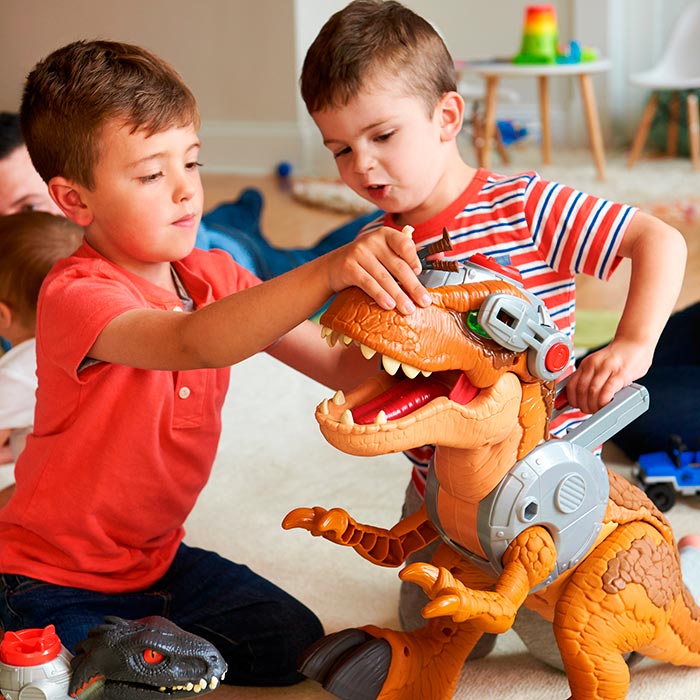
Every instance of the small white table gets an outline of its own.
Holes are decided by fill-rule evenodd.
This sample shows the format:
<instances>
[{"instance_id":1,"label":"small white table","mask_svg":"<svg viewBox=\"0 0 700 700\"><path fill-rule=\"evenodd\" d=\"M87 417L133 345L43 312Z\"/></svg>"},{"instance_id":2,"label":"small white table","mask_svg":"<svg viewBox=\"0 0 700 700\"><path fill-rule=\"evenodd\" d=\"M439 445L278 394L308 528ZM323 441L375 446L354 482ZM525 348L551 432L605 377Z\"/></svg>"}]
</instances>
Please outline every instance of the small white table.
<instances>
[{"instance_id":1,"label":"small white table","mask_svg":"<svg viewBox=\"0 0 700 700\"><path fill-rule=\"evenodd\" d=\"M605 155L598 111L591 76L610 70L610 60L602 60L565 64L516 64L509 61L479 62L467 62L466 67L485 79L486 94L484 124L486 145L493 143L496 127L496 105L499 80L504 77L512 78L537 77L539 90L540 115L542 124L542 141L541 148L543 164L551 164L551 141L549 103L549 77L566 76L577 76L579 83L591 149L596 169L601 180L605 180ZM491 149L487 146L481 150L481 167L489 168Z\"/></svg>"}]
</instances>

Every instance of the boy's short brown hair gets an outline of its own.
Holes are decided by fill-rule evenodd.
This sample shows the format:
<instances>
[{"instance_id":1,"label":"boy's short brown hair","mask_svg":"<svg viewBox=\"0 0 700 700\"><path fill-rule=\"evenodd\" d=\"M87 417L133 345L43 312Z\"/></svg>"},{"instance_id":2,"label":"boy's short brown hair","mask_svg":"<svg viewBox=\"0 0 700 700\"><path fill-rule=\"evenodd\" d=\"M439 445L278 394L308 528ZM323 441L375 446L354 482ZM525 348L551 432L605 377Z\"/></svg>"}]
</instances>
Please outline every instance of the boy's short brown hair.
<instances>
[{"instance_id":1,"label":"boy's short brown hair","mask_svg":"<svg viewBox=\"0 0 700 700\"><path fill-rule=\"evenodd\" d=\"M356 0L330 17L306 53L301 76L301 94L310 114L324 109L343 106L372 80L400 80L409 95L420 96L431 116L439 99L447 92L456 90L456 80L453 60L439 34L430 23L398 2L378 0Z\"/></svg>"},{"instance_id":2,"label":"boy's short brown hair","mask_svg":"<svg viewBox=\"0 0 700 700\"><path fill-rule=\"evenodd\" d=\"M117 42L96 40L74 42L55 51L38 63L30 73L25 84L20 112L21 123L25 141L35 167L46 183L54 176L62 176L90 188L94 187L93 170L99 156L99 138L105 123L115 119L120 120L133 131L144 130L150 135L174 126L200 125L195 98L180 76L169 64L141 47Z\"/></svg>"},{"instance_id":3,"label":"boy's short brown hair","mask_svg":"<svg viewBox=\"0 0 700 700\"><path fill-rule=\"evenodd\" d=\"M25 325L34 325L36 318L36 311L39 291L44 279L57 260L68 256L79 247L82 237L82 229L66 218L39 211L26 211L0 217L0 301L6 303Z\"/></svg>"}]
</instances>

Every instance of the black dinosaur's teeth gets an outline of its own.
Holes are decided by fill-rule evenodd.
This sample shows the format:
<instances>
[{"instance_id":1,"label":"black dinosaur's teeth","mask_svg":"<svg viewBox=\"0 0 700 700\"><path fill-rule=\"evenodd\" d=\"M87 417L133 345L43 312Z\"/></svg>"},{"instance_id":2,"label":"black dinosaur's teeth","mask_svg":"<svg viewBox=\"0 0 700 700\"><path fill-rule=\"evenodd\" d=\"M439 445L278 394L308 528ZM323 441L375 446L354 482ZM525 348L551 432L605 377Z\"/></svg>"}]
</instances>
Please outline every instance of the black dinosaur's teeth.
<instances>
[{"instance_id":1,"label":"black dinosaur's teeth","mask_svg":"<svg viewBox=\"0 0 700 700\"><path fill-rule=\"evenodd\" d=\"M205 690L215 690L223 680L225 674L222 674L221 678L213 676L209 682L202 678L196 684L189 682L186 684L168 687L164 686L159 687L159 691L164 693L175 692L192 692L196 694L200 693Z\"/></svg>"}]
</instances>

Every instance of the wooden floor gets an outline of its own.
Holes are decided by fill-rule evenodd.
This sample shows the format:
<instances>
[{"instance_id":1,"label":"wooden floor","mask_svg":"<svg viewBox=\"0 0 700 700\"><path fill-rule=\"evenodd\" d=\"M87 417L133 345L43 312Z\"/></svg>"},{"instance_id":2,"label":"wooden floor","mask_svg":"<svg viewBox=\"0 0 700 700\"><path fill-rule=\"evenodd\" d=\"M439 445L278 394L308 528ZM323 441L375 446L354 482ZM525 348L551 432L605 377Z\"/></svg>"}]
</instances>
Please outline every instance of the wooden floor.
<instances>
[{"instance_id":1,"label":"wooden floor","mask_svg":"<svg viewBox=\"0 0 700 700\"><path fill-rule=\"evenodd\" d=\"M205 194L205 210L220 202L236 198L245 187L255 187L262 191L265 201L262 218L262 228L269 241L280 246L303 246L312 244L331 229L353 217L302 204L293 199L289 191L281 188L274 176L224 175L203 175ZM580 275L577 281L577 305L579 309L619 311L623 308L629 280L629 261L624 261L608 283ZM700 299L700 221L690 225L685 222L669 221L683 233L688 245L689 256L683 287L675 308L681 308Z\"/></svg>"}]
</instances>

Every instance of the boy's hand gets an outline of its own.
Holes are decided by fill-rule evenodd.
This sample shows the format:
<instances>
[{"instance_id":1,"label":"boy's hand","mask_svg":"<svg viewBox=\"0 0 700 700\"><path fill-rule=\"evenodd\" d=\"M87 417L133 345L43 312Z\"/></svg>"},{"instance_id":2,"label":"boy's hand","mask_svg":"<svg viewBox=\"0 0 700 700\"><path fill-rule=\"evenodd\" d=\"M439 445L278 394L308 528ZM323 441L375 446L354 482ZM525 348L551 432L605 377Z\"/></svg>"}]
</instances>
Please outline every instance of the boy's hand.
<instances>
[{"instance_id":1,"label":"boy's hand","mask_svg":"<svg viewBox=\"0 0 700 700\"><path fill-rule=\"evenodd\" d=\"M617 340L613 340L609 345L586 357L582 360L579 367L572 375L566 388L568 402L586 413L593 413L609 403L617 392L645 374L651 365L653 354L647 347L641 344Z\"/></svg>"},{"instance_id":2,"label":"boy's hand","mask_svg":"<svg viewBox=\"0 0 700 700\"><path fill-rule=\"evenodd\" d=\"M362 289L382 307L388 310L396 307L401 313L408 314L415 310L415 304L422 306L430 306L431 298L417 277L421 270L421 264L410 234L387 227L383 227L360 237L355 241L334 251L329 257L328 275L331 288L336 292L351 286L356 286Z\"/></svg>"}]
</instances>

